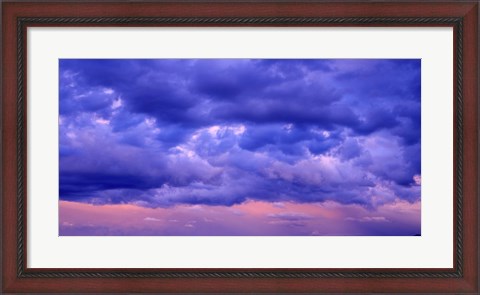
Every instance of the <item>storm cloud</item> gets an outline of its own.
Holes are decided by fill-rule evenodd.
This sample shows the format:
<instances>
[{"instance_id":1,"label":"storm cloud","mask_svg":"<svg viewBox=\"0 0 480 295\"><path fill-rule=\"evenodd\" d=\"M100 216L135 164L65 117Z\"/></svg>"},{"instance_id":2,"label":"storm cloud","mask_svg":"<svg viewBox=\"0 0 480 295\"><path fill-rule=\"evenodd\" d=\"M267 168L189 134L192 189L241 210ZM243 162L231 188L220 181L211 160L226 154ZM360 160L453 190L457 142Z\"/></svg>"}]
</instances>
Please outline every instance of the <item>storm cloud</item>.
<instances>
[{"instance_id":1,"label":"storm cloud","mask_svg":"<svg viewBox=\"0 0 480 295\"><path fill-rule=\"evenodd\" d=\"M168 208L178 205L201 205L232 206L251 201L266 202L320 203L329 201L346 205L357 205L370 210L397 202L415 203L420 200L421 172L420 59L278 59L60 59L60 199L95 204L130 204L151 208ZM310 217L300 214L269 215L270 220L305 221Z\"/></svg>"}]
</instances>

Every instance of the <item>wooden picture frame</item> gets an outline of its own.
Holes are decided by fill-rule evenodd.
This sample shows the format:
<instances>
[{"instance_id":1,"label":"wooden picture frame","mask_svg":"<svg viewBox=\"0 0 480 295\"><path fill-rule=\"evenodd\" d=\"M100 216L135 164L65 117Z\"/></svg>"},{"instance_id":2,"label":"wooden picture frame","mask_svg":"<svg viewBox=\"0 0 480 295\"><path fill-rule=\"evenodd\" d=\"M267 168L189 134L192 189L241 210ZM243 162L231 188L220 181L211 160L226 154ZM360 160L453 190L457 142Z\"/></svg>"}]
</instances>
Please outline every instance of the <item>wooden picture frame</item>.
<instances>
[{"instance_id":1,"label":"wooden picture frame","mask_svg":"<svg viewBox=\"0 0 480 295\"><path fill-rule=\"evenodd\" d=\"M2 177L2 291L7 293L100 292L130 293L151 292L269 292L273 293L290 292L358 292L409 292L478 293L478 182L478 21L479 1L451 2L447 1L409 2L292 2L179 2L175 3L129 2L21 2L2 2L2 5ZM28 240L26 235L27 217L26 203L27 151L26 113L28 101L26 96L27 28L36 26L254 26L445 26L454 28L454 113L452 117L454 126L454 263L453 269L95 269L33 269L26 266Z\"/></svg>"}]
</instances>

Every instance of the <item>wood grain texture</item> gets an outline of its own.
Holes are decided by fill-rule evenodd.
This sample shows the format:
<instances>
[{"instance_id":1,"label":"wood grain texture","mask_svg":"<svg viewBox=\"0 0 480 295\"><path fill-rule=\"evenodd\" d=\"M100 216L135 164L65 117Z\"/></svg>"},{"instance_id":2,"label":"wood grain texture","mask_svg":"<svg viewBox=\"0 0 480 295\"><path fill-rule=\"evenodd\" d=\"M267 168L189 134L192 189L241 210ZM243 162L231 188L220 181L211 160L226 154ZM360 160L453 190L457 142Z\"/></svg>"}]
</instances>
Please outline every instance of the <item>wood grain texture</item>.
<instances>
[{"instance_id":1,"label":"wood grain texture","mask_svg":"<svg viewBox=\"0 0 480 295\"><path fill-rule=\"evenodd\" d=\"M474 293L478 291L478 2L472 2L378 3L206 3L95 3L88 2L62 3L2 2L2 75L2 125L2 270L2 292L117 292L258 292L341 292L409 292ZM26 86L26 75L18 76L18 46L17 22L19 18L112 17L127 17L294 17L299 18L312 17L353 18L376 17L461 18L463 28L461 49L462 59L461 72L456 72L453 78L460 73L462 85L454 85L461 91L462 103L462 143L463 167L461 177L463 192L460 221L456 210L456 233L460 230L462 263L460 275L457 269L412 269L402 270L370 269L318 270L324 273L336 271L336 276L292 278L280 276L285 272L303 274L312 270L273 269L269 270L247 269L238 270L232 269L213 270L219 273L219 279L208 275L202 278L199 274L213 272L207 269L169 270L134 269L135 277L130 269L29 269L24 265L26 253L21 253L23 265L18 265L18 224L26 224L26 190L19 196L24 199L22 213L18 214L18 171L26 168L26 151L27 141L25 129L19 143L17 101L19 96L18 81L22 79ZM182 276L166 278L148 278L150 273L171 273L179 271L193 273L193 277ZM71 26L92 26L106 24L79 23L71 22ZM265 271L268 275L249 278L247 274ZM52 24L32 21L29 26L48 26ZM453 124L458 123L456 101L455 111L452 117ZM23 150L23 161L18 163L18 149ZM246 273L237 277L224 274L239 272ZM27 115L25 111L22 121L25 127ZM454 139L458 138L460 131L455 130ZM366 275L349 276L351 272ZM23 173L23 182L26 183L26 173ZM429 273L431 277L415 273ZM23 107L26 111L26 98L23 102Z\"/></svg>"}]
</instances>

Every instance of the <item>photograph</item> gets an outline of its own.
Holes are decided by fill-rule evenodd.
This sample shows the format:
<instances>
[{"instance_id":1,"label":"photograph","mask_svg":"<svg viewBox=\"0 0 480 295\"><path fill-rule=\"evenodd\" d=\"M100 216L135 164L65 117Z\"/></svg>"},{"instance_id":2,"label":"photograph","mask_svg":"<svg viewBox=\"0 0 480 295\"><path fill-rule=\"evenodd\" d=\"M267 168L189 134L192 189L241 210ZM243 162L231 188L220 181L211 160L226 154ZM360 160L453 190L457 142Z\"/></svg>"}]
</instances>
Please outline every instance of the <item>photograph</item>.
<instances>
[{"instance_id":1,"label":"photograph","mask_svg":"<svg viewBox=\"0 0 480 295\"><path fill-rule=\"evenodd\" d=\"M245 58L161 59L61 59L59 63L59 236L421 236L421 59L249 59Z\"/></svg>"},{"instance_id":2,"label":"photograph","mask_svg":"<svg viewBox=\"0 0 480 295\"><path fill-rule=\"evenodd\" d=\"M479 88L479 0L413 2L408 0L376 1L158 1L80 0L72 2L56 1L2 1L1 155L1 294L171 294L176 293L197 294L479 294Z\"/></svg>"}]
</instances>

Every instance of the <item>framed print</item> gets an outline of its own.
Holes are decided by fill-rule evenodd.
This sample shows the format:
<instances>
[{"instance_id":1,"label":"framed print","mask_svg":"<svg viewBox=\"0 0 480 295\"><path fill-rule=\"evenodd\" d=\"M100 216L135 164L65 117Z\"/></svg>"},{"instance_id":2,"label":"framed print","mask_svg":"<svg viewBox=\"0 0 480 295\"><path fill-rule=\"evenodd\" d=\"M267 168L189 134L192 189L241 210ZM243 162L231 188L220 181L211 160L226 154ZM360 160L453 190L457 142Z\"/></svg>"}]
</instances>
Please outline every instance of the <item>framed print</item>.
<instances>
[{"instance_id":1,"label":"framed print","mask_svg":"<svg viewBox=\"0 0 480 295\"><path fill-rule=\"evenodd\" d=\"M478 285L478 2L386 2L175 2L6 2L2 4L2 291L10 293L40 292L109 293L175 292L272 293L377 293L477 293Z\"/></svg>"}]
</instances>

